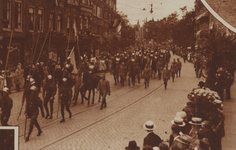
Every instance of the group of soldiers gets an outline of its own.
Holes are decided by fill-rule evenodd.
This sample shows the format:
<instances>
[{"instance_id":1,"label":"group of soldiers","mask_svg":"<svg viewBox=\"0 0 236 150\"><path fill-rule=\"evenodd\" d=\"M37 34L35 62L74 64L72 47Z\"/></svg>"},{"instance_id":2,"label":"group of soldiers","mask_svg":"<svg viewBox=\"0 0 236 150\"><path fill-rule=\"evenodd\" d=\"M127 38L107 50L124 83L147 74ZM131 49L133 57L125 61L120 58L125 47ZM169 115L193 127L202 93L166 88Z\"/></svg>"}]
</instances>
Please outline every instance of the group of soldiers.
<instances>
[{"instance_id":1,"label":"group of soldiers","mask_svg":"<svg viewBox=\"0 0 236 150\"><path fill-rule=\"evenodd\" d=\"M168 69L168 64L170 61L171 56L170 51L163 47L161 48L155 47L157 48L148 48L147 50L143 50L135 51L131 53L127 53L126 51L121 53L118 53L112 57L111 58L112 65L111 69L114 76L115 84L119 83L123 86L127 76L128 76L128 86L133 85L134 87L136 78L139 84L142 77L145 81L145 88L149 87L149 82L150 78L154 78L158 77L160 81L162 77L165 85L165 89L167 86L167 82L170 78L171 75L172 77L173 82L176 74L176 77L180 76L181 72L182 64L178 58L176 62L175 59L174 59L170 67L170 69Z\"/></svg>"}]
</instances>

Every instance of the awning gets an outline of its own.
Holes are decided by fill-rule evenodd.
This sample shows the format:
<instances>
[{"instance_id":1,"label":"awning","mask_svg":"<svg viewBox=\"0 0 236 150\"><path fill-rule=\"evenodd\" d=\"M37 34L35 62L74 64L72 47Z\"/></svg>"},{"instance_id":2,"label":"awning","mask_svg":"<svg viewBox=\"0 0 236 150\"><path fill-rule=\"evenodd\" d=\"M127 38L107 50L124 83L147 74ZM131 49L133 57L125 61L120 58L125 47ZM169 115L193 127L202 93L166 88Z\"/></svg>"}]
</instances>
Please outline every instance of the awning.
<instances>
[{"instance_id":1,"label":"awning","mask_svg":"<svg viewBox=\"0 0 236 150\"><path fill-rule=\"evenodd\" d=\"M203 17L209 16L210 13L207 11L203 13L195 18L197 20L201 19Z\"/></svg>"}]
</instances>

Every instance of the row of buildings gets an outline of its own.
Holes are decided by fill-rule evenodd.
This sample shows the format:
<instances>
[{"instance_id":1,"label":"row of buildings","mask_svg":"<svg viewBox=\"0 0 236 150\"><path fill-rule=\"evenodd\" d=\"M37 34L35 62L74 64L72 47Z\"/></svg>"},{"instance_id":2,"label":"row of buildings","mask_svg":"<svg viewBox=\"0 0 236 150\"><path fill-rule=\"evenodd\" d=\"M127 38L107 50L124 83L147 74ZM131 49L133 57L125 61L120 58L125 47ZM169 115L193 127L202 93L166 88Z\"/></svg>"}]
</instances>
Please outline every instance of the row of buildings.
<instances>
[{"instance_id":1,"label":"row of buildings","mask_svg":"<svg viewBox=\"0 0 236 150\"><path fill-rule=\"evenodd\" d=\"M195 47L197 48L199 45L198 41L209 34L211 30L213 30L217 32L223 36L235 36L236 24L236 15L235 17L236 1L234 0L195 0L195 16L196 25L195 29L196 43Z\"/></svg>"},{"instance_id":2,"label":"row of buildings","mask_svg":"<svg viewBox=\"0 0 236 150\"><path fill-rule=\"evenodd\" d=\"M8 49L11 51L9 57L9 67L13 66L20 62L20 63L25 64L30 63L32 59L36 60L45 39L47 39L44 48L42 55L48 56L49 52L54 56L49 56L57 62L59 58L63 62L67 53L66 49L70 49L77 46L76 50L78 49L81 55L85 53L89 55L94 55L101 49L104 39L114 36L115 29L109 28L111 21L117 18L116 5L116 0L0 0L0 59L5 63ZM76 40L75 36L78 36L78 40ZM11 40L11 44L9 48L10 38ZM34 54L35 48L37 53ZM76 51L77 55L78 55L78 51ZM31 58L34 56L35 54L35 58Z\"/></svg>"}]
</instances>

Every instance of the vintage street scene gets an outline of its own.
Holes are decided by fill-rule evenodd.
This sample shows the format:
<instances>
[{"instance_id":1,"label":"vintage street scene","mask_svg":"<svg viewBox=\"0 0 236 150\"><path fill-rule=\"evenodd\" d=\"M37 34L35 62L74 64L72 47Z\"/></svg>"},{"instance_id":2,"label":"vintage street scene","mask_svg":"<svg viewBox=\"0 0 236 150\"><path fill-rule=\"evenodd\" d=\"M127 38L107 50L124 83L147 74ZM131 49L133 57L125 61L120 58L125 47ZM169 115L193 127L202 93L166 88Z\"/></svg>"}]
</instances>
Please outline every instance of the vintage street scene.
<instances>
[{"instance_id":1,"label":"vintage street scene","mask_svg":"<svg viewBox=\"0 0 236 150\"><path fill-rule=\"evenodd\" d=\"M236 59L236 1L231 0L71 0L0 0L0 150L135 150L236 150L236 124L236 86L235 81Z\"/></svg>"}]
</instances>

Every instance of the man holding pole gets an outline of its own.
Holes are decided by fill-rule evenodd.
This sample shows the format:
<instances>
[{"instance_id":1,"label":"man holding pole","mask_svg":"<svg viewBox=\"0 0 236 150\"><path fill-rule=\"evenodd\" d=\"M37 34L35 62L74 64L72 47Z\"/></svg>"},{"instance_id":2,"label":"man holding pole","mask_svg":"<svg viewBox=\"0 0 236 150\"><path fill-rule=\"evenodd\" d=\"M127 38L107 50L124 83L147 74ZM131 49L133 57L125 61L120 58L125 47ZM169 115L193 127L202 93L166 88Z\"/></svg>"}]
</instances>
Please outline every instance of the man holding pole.
<instances>
[{"instance_id":1,"label":"man holding pole","mask_svg":"<svg viewBox=\"0 0 236 150\"><path fill-rule=\"evenodd\" d=\"M12 106L13 106L13 102L11 98L9 96L9 89L6 87L5 87L2 92L3 97L2 98L0 102L1 112L1 125L4 126L8 126L7 122L8 122L11 112Z\"/></svg>"}]
</instances>

